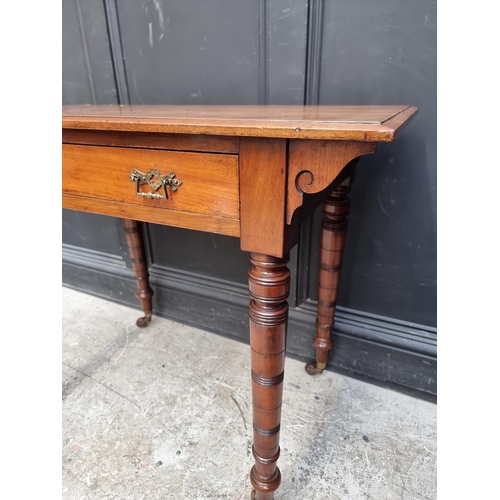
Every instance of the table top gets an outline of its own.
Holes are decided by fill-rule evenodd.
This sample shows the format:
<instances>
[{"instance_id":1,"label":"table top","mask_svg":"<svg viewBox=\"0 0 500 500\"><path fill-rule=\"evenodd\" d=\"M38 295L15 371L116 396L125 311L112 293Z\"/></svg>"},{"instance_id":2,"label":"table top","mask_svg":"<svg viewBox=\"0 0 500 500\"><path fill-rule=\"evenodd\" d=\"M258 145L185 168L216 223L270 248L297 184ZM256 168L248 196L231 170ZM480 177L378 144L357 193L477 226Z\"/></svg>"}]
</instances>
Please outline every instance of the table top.
<instances>
[{"instance_id":1,"label":"table top","mask_svg":"<svg viewBox=\"0 0 500 500\"><path fill-rule=\"evenodd\" d=\"M217 105L198 105L194 106L176 105L73 105L63 107L63 129L74 129L192 134L298 139L343 140L375 142L392 142L396 135L417 111L417 107L402 105L376 105L338 106L334 105L296 106L251 105L243 106Z\"/></svg>"}]
</instances>

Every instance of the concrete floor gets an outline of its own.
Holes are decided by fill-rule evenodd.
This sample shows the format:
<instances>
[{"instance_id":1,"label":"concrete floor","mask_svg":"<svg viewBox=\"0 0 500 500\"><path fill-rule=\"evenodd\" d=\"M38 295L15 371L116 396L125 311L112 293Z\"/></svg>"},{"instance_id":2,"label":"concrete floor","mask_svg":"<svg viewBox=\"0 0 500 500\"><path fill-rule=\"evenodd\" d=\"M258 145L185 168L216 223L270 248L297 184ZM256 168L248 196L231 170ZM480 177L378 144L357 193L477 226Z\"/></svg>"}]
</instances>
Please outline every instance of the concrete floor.
<instances>
[{"instance_id":1,"label":"concrete floor","mask_svg":"<svg viewBox=\"0 0 500 500\"><path fill-rule=\"evenodd\" d=\"M145 330L135 327L138 311L68 289L63 288L63 500L85 500L250 499L249 471L253 463L251 453L252 429L249 354L249 346L206 332L156 317ZM286 359L280 465L282 481L275 500L436 499L436 405L329 372L313 379L305 373L303 363Z\"/></svg>"}]
</instances>

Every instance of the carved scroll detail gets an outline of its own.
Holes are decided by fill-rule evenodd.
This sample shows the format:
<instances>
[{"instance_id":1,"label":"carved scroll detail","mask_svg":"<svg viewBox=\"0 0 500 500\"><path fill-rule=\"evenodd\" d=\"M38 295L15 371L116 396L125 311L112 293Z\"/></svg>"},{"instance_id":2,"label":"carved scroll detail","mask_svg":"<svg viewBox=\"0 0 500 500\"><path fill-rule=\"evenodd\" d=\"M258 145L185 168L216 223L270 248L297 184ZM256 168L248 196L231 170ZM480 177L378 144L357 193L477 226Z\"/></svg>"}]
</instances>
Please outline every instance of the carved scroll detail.
<instances>
[{"instance_id":1,"label":"carved scroll detail","mask_svg":"<svg viewBox=\"0 0 500 500\"><path fill-rule=\"evenodd\" d=\"M308 192L308 188L314 184L315 178L314 174L309 170L303 170L298 173L295 179L295 184L296 188L301 195L305 192Z\"/></svg>"},{"instance_id":2,"label":"carved scroll detail","mask_svg":"<svg viewBox=\"0 0 500 500\"><path fill-rule=\"evenodd\" d=\"M291 140L289 151L289 167L288 176L286 220L287 224L291 224L294 213L303 203L303 195L318 193L330 186L346 165L355 158L376 151L376 143L370 142L336 141Z\"/></svg>"}]
</instances>

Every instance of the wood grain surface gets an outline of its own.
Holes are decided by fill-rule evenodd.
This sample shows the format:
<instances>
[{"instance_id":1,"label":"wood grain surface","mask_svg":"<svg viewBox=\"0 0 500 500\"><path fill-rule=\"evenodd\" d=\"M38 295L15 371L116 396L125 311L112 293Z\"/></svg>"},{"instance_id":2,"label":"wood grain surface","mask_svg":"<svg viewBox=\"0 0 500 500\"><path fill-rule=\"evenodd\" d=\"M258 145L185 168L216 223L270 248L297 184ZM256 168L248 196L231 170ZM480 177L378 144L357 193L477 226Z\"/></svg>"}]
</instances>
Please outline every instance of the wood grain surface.
<instances>
[{"instance_id":1,"label":"wood grain surface","mask_svg":"<svg viewBox=\"0 0 500 500\"><path fill-rule=\"evenodd\" d=\"M197 213L217 217L239 219L239 193L238 158L234 155L211 154L143 149L71 145L65 144L63 148L63 193L128 203L145 207ZM175 192L168 190L169 199L150 199L136 195L136 187L129 177L135 168L146 174L152 168L157 169L161 175L167 175L173 172L182 183ZM154 192L148 184L139 187L141 192ZM163 194L163 189L156 191Z\"/></svg>"},{"instance_id":2,"label":"wood grain surface","mask_svg":"<svg viewBox=\"0 0 500 500\"><path fill-rule=\"evenodd\" d=\"M233 219L221 217L213 217L196 213L169 210L131 204L127 203L88 197L62 194L62 208L105 215L116 217L136 220L170 226L238 237L240 234L240 223L238 219Z\"/></svg>"},{"instance_id":3,"label":"wood grain surface","mask_svg":"<svg viewBox=\"0 0 500 500\"><path fill-rule=\"evenodd\" d=\"M286 140L276 139L242 138L240 145L241 235L241 250L261 253L281 257L288 251L285 247L285 233L287 228L285 222L286 184L287 154Z\"/></svg>"},{"instance_id":4,"label":"wood grain surface","mask_svg":"<svg viewBox=\"0 0 500 500\"><path fill-rule=\"evenodd\" d=\"M92 105L80 106L63 106L63 129L78 129L195 134L281 138L372 141L391 142L411 116L417 112L417 107L404 105L344 106L269 106L265 105L245 106L183 106L161 105Z\"/></svg>"},{"instance_id":5,"label":"wood grain surface","mask_svg":"<svg viewBox=\"0 0 500 500\"><path fill-rule=\"evenodd\" d=\"M193 135L160 133L136 132L129 132L105 131L77 129L62 129L62 143L88 145L117 146L135 148L179 150L184 151L214 152L227 153L238 153L239 149L239 137L223 136Z\"/></svg>"}]
</instances>

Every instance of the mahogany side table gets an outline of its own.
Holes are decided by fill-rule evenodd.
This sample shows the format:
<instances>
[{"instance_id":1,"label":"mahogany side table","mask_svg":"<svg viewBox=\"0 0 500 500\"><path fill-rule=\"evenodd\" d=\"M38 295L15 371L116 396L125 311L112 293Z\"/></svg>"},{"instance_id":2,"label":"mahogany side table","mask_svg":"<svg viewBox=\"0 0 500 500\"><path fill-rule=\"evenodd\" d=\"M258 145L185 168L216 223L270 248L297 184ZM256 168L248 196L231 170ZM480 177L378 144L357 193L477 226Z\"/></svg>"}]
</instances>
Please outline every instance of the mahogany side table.
<instances>
[{"instance_id":1,"label":"mahogany side table","mask_svg":"<svg viewBox=\"0 0 500 500\"><path fill-rule=\"evenodd\" d=\"M290 273L287 267L289 250L297 243L299 225L319 204L324 203L321 243L317 332L314 342L317 352L316 361L305 367L309 374L321 373L333 344L331 336L343 253L352 162L358 157L375 152L377 142L391 142L418 109L410 106L69 106L63 107L62 154L63 208L123 218L144 317L138 320L138 326L146 326L151 319L152 312L150 288L139 221L148 222L239 237L242 250L250 252L252 266L249 271L251 367L255 464L251 471L252 499L271 500L282 479L276 463L280 453L279 440L288 312Z\"/></svg>"}]
</instances>

